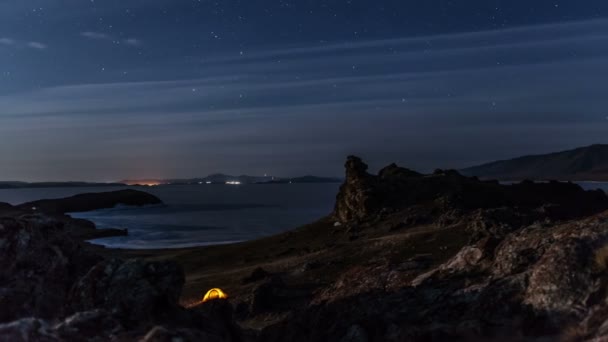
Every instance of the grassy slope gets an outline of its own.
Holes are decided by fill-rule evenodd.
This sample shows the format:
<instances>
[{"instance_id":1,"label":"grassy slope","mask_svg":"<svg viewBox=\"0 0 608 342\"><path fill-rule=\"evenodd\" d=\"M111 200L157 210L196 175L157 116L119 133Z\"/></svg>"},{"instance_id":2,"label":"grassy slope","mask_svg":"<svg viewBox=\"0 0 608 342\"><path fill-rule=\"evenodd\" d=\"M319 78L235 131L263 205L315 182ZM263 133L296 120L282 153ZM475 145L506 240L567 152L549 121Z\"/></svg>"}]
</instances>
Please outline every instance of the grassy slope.
<instances>
[{"instance_id":1,"label":"grassy slope","mask_svg":"<svg viewBox=\"0 0 608 342\"><path fill-rule=\"evenodd\" d=\"M371 267L375 265L397 265L419 255L427 255L432 261L426 270L418 270L412 277L423 272L444 261L456 253L466 242L468 238L463 227L457 226L441 229L431 226L422 226L389 233L390 219L377 223L358 232L347 232L346 227L334 227L329 217L292 231L258 240L228 245L168 250L107 250L106 253L119 255L125 257L138 257L152 260L167 259L175 260L183 266L187 276L187 280L182 299L183 304L191 303L201 298L205 291L214 287L219 287L225 290L234 302L247 298L256 284L244 284L243 280L257 267L262 267L271 273L280 275L294 292L292 305L307 304L315 295L316 291L327 287L347 271L355 267ZM305 265L315 263L315 268L305 270Z\"/></svg>"}]
</instances>

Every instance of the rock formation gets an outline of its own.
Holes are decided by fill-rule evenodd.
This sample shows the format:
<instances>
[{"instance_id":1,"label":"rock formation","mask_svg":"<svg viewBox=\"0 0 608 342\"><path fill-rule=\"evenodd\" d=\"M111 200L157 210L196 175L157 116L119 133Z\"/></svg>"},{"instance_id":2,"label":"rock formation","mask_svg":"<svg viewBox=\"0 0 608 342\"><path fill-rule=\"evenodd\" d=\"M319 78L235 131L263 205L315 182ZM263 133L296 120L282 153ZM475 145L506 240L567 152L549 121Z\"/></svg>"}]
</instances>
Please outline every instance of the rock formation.
<instances>
[{"instance_id":1,"label":"rock formation","mask_svg":"<svg viewBox=\"0 0 608 342\"><path fill-rule=\"evenodd\" d=\"M418 220L435 221L446 218L446 214L452 214L457 220L478 210L495 212L509 207L508 215L513 216L522 215L529 216L533 220L545 219L560 220L582 217L608 209L608 196L602 191L585 191L577 184L555 182L541 183L525 182L509 185L505 185L492 181L482 181L460 175L457 171L450 170L446 171L438 170L430 175L423 175L393 164L381 170L377 176L367 173L367 165L357 157L349 156L346 165L346 179L338 194L333 216L341 223L376 220L378 216L410 210L411 214L409 220Z\"/></svg>"},{"instance_id":2,"label":"rock formation","mask_svg":"<svg viewBox=\"0 0 608 342\"><path fill-rule=\"evenodd\" d=\"M29 210L50 214L63 214L71 212L83 212L101 209L112 208L118 205L135 206L162 204L161 200L155 196L145 192L129 189L123 190L109 192L81 194L66 198L60 199L42 200L25 203L18 206L20 209Z\"/></svg>"},{"instance_id":3,"label":"rock formation","mask_svg":"<svg viewBox=\"0 0 608 342\"><path fill-rule=\"evenodd\" d=\"M392 165L375 175L366 173L367 166L357 157L349 157L346 166L347 179L340 191L333 216L343 224L336 228L358 227L359 232L389 224L396 216L402 221L422 221L449 228L465 225L469 243L444 262L427 271L412 260L397 265L380 260L370 260L374 267L353 266L344 271L337 281L320 291L312 303L289 318L263 330L260 339L266 341L410 341L475 340L582 340L608 337L607 271L608 257L608 211L608 199L603 192L583 190L575 184L554 182L537 184L529 182L512 185L505 185L464 177L453 171L441 171L425 176ZM414 279L391 281L400 271L420 268ZM407 224L397 229L408 229Z\"/></svg>"},{"instance_id":4,"label":"rock formation","mask_svg":"<svg viewBox=\"0 0 608 342\"><path fill-rule=\"evenodd\" d=\"M149 341L166 341L173 337L187 340L230 341L239 340L240 331L233 323L230 306L211 302L187 310L178 304L185 277L179 265L171 261L153 262L137 260L107 259L91 251L85 243L66 232L64 222L47 216L26 214L15 217L0 218L0 317L0 341L70 341L93 340L135 340L139 338Z\"/></svg>"}]
</instances>

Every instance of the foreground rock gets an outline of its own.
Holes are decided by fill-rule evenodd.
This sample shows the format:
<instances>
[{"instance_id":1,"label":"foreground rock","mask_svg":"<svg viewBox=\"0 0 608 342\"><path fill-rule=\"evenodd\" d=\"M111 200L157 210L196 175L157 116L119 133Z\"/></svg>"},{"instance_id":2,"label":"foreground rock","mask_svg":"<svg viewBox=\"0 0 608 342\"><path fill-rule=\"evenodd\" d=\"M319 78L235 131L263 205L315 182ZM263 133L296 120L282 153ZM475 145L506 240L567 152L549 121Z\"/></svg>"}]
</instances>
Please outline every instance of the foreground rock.
<instances>
[{"instance_id":1,"label":"foreground rock","mask_svg":"<svg viewBox=\"0 0 608 342\"><path fill-rule=\"evenodd\" d=\"M42 215L27 215L14 218L0 218L0 308L0 322L4 322L30 316L46 319L50 319L67 314L66 299L75 279L85 274L95 264L102 258L86 251L81 244L70 237L66 234L60 221Z\"/></svg>"},{"instance_id":2,"label":"foreground rock","mask_svg":"<svg viewBox=\"0 0 608 342\"><path fill-rule=\"evenodd\" d=\"M602 191L583 191L577 184L557 183L503 185L464 177L453 171L442 171L426 176L392 165L372 176L366 172L367 167L359 158L351 157L347 162L347 178L338 195L334 217L340 224L333 229L353 231L362 236L371 230L407 230L416 227L436 227L446 235L462 226L468 241L453 255L429 270L424 268L418 259L396 260L370 259L362 265L344 267L336 281L319 290L310 305L295 312L289 318L263 329L260 341L433 341L456 340L608 340L608 211L608 199ZM404 278L399 274L413 274L417 276ZM368 243L378 243L378 237ZM403 248L409 245L405 238Z\"/></svg>"},{"instance_id":3,"label":"foreground rock","mask_svg":"<svg viewBox=\"0 0 608 342\"><path fill-rule=\"evenodd\" d=\"M140 338L150 341L162 341L180 338L185 341L239 341L240 331L233 323L231 307L222 303L208 303L189 309L183 308L178 303L185 277L179 265L169 261L153 262L137 260L107 259L90 251L87 245L67 232L64 222L48 216L37 214L0 218L0 316L0 341L69 341L92 340L136 340Z\"/></svg>"},{"instance_id":4,"label":"foreground rock","mask_svg":"<svg viewBox=\"0 0 608 342\"><path fill-rule=\"evenodd\" d=\"M63 214L71 212L83 212L101 209L112 208L118 205L133 206L138 206L162 204L161 200L155 196L145 192L130 189L110 192L81 194L66 198L61 199L43 200L25 203L18 206L22 210L31 210L48 214Z\"/></svg>"}]
</instances>

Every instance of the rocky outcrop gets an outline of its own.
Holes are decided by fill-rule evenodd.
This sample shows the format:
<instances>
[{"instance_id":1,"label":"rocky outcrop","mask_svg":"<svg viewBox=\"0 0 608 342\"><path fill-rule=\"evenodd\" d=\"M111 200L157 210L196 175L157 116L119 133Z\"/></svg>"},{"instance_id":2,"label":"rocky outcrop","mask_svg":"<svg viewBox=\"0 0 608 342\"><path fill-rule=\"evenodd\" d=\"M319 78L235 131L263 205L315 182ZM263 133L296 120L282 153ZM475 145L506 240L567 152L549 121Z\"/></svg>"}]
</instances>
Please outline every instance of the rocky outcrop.
<instances>
[{"instance_id":1,"label":"rocky outcrop","mask_svg":"<svg viewBox=\"0 0 608 342\"><path fill-rule=\"evenodd\" d=\"M184 282L183 272L178 265L172 262L146 262L134 259L130 260L111 259L97 264L75 284L67 300L74 312L98 309L108 310L123 317L123 321L135 324L139 322L156 321L161 321L167 317L163 317L178 310L178 302Z\"/></svg>"},{"instance_id":2,"label":"rocky outcrop","mask_svg":"<svg viewBox=\"0 0 608 342\"><path fill-rule=\"evenodd\" d=\"M178 304L184 282L183 270L175 263L168 261L155 262L138 260L107 259L94 253L86 244L71 235L64 221L40 214L0 218L0 321L0 341L71 341L94 340L136 340L140 338L151 341L166 341L174 337L189 341L236 341L240 339L240 329L233 324L232 308L226 301L212 302L187 309Z\"/></svg>"},{"instance_id":3,"label":"rocky outcrop","mask_svg":"<svg viewBox=\"0 0 608 342\"><path fill-rule=\"evenodd\" d=\"M66 198L61 199L43 200L25 203L18 206L20 209L51 214L63 214L71 212L83 212L101 209L112 208L118 205L135 206L162 204L162 201L157 197L148 193L130 189L110 192L81 194Z\"/></svg>"},{"instance_id":4,"label":"rocky outcrop","mask_svg":"<svg viewBox=\"0 0 608 342\"><path fill-rule=\"evenodd\" d=\"M362 219L368 216L379 208L376 187L376 178L367 173L368 166L359 158L354 156L349 156L346 163L346 176L344 184L341 187L336 202L335 215L339 220L344 222L353 220Z\"/></svg>"},{"instance_id":5,"label":"rocky outcrop","mask_svg":"<svg viewBox=\"0 0 608 342\"><path fill-rule=\"evenodd\" d=\"M360 272L343 286L351 290L351 295L334 300L325 292L325 299L298 313L292 318L264 330L261 338L265 341L329 341L352 340L354 334L367 341L489 340L584 340L600 336L608 338L608 331L605 327L608 317L606 269L597 269L596 252L608 242L608 218L607 213L582 222L551 226L534 225L510 235L492 250L478 246L465 246L458 254L426 275L395 291L388 291L376 286L363 286L367 282L377 282L377 272Z\"/></svg>"},{"instance_id":6,"label":"rocky outcrop","mask_svg":"<svg viewBox=\"0 0 608 342\"><path fill-rule=\"evenodd\" d=\"M555 340L576 341L608 338L608 246L608 200L603 192L583 190L575 184L550 182L539 184L527 182L510 186L464 177L453 171L438 171L431 175L423 176L393 165L376 175L369 175L360 159L351 156L347 163L347 179L338 196L334 218L343 223L333 229L358 229L361 234L388 225L397 217L402 221L417 214L430 216L423 226L430 222L446 234L451 234L451 227L467 226L461 232L467 235L468 242L450 257L429 270L412 260L372 259L342 270L336 280L317 291L311 304L284 320L263 330L259 339L266 341L413 341L458 340ZM378 243L378 237L368 243ZM411 248L407 242L400 246Z\"/></svg>"},{"instance_id":7,"label":"rocky outcrop","mask_svg":"<svg viewBox=\"0 0 608 342\"><path fill-rule=\"evenodd\" d=\"M5 322L28 316L33 316L46 319L58 317L66 313L65 300L75 279L85 274L95 264L100 261L100 257L86 251L80 243L72 239L63 231L61 222L45 216L37 215L28 215L15 218L0 218L0 308L0 322Z\"/></svg>"},{"instance_id":8,"label":"rocky outcrop","mask_svg":"<svg viewBox=\"0 0 608 342\"><path fill-rule=\"evenodd\" d=\"M608 196L602 191L586 191L576 184L555 182L541 183L526 182L510 185L505 185L490 181L481 181L476 178L465 177L454 171L437 170L432 175L423 175L393 164L381 170L378 175L372 175L367 172L367 166L359 157L349 156L346 165L346 179L338 194L333 216L341 223L373 221L380 216L400 213L404 221L418 223L422 221L438 223L442 220L450 224L469 215L502 215L497 224L524 224L546 219L555 220L564 220L583 217L608 209ZM509 216L507 222L501 220Z\"/></svg>"},{"instance_id":9,"label":"rocky outcrop","mask_svg":"<svg viewBox=\"0 0 608 342\"><path fill-rule=\"evenodd\" d=\"M97 228L93 222L83 219L76 219L66 215L60 215L55 217L64 224L64 229L70 236L80 240L89 240L108 237L123 236L128 236L128 230L126 229L107 228L101 229Z\"/></svg>"}]
</instances>

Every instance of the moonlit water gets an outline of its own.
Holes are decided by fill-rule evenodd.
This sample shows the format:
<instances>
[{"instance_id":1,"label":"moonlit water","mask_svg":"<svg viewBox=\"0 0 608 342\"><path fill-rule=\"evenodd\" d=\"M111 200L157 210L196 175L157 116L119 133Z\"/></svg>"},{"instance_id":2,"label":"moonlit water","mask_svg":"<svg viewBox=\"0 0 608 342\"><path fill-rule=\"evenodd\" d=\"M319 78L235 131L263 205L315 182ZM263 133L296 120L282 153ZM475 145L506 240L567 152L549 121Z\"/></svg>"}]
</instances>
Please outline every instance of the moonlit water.
<instances>
[{"instance_id":1,"label":"moonlit water","mask_svg":"<svg viewBox=\"0 0 608 342\"><path fill-rule=\"evenodd\" d=\"M195 185L136 188L153 194L162 199L165 205L139 208L129 207L122 207L83 213L76 213L71 216L92 220L100 228L127 228L130 236L99 239L92 241L109 247L142 249L151 248L173 248L227 243L254 239L279 233L314 221L330 213L333 207L339 184L276 184L272 185ZM14 204L45 198L59 198L86 192L103 192L124 189L103 187L105 188L65 188L0 190L0 202L8 202ZM608 190L608 183L600 182L580 182L581 187L589 190L598 189Z\"/></svg>"},{"instance_id":2,"label":"moonlit water","mask_svg":"<svg viewBox=\"0 0 608 342\"><path fill-rule=\"evenodd\" d=\"M319 219L332 211L339 184L271 184L267 185L191 185L136 188L157 195L166 205L137 208L125 207L71 214L75 217L88 219L96 223L99 228L125 228L129 230L129 236L108 238L93 240L94 243L117 248L172 248L227 243L254 239L279 233ZM117 190L122 188L57 188L55 189L34 189L0 190L0 201L16 204L43 198L59 198L85 192L101 192Z\"/></svg>"}]
</instances>

